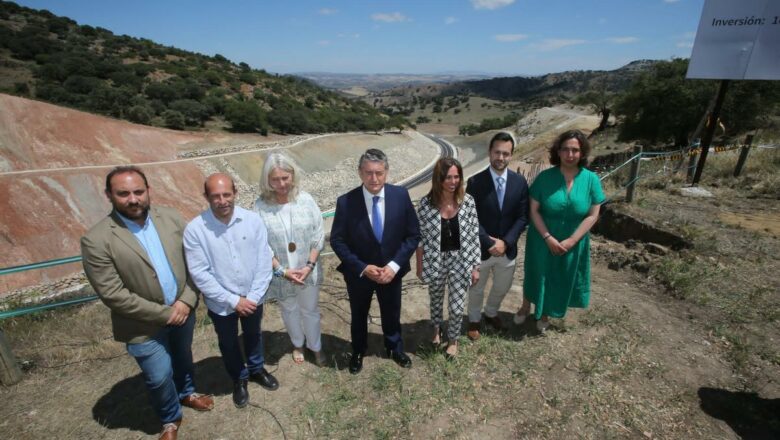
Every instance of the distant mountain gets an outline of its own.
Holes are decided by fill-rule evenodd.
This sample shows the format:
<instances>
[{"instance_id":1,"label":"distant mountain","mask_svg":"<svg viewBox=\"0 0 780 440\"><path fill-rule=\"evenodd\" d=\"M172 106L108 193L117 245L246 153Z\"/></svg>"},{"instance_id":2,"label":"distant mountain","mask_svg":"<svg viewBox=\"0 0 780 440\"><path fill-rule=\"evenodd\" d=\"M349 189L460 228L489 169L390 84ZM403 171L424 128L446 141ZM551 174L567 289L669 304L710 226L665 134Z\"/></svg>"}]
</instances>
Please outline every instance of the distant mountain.
<instances>
[{"instance_id":1,"label":"distant mountain","mask_svg":"<svg viewBox=\"0 0 780 440\"><path fill-rule=\"evenodd\" d=\"M295 75L308 79L324 87L347 92L358 89L364 89L369 92L379 92L401 86L408 86L424 84L443 84L491 78L491 75L474 73L459 73L415 74L358 74L314 72L302 72Z\"/></svg>"},{"instance_id":2,"label":"distant mountain","mask_svg":"<svg viewBox=\"0 0 780 440\"><path fill-rule=\"evenodd\" d=\"M434 98L465 96L476 96L503 101L522 101L529 107L534 107L536 103L542 105L549 105L570 100L588 91L596 91L606 93L616 93L627 89L639 74L648 70L659 61L649 60L637 60L617 69L608 71L569 71L538 76L517 76L467 80L452 82L434 82L414 84L407 84L394 88L371 93L364 97L365 102L373 103L381 99L387 104L398 106L410 105L423 99L429 101Z\"/></svg>"},{"instance_id":3,"label":"distant mountain","mask_svg":"<svg viewBox=\"0 0 780 440\"><path fill-rule=\"evenodd\" d=\"M476 95L499 100L524 100L542 97L567 99L588 91L595 90L614 93L624 90L630 85L639 73L649 70L656 62L651 60L635 61L615 70L605 71L569 71L530 77L506 77L481 80L467 81L451 85L443 90L442 94L459 94L470 93Z\"/></svg>"},{"instance_id":4,"label":"distant mountain","mask_svg":"<svg viewBox=\"0 0 780 440\"><path fill-rule=\"evenodd\" d=\"M78 23L68 18L57 16L48 11L26 8L11 2L0 1L0 92L49 102L140 123L177 129L207 127L218 129L225 127L235 131L291 133L382 129L388 119L370 106L324 89L308 80L294 76L271 74L263 70L255 70L245 63L235 63L218 54L210 56L161 45L149 40L114 34L109 30Z\"/></svg>"}]
</instances>

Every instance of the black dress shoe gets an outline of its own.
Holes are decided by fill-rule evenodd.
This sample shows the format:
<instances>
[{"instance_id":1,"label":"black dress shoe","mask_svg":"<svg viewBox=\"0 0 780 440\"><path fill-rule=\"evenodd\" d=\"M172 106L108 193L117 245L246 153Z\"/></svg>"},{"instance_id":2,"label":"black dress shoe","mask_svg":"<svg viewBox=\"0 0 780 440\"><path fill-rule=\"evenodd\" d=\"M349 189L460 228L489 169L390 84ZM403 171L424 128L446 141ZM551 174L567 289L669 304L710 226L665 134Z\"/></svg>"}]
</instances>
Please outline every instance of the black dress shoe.
<instances>
[{"instance_id":1,"label":"black dress shoe","mask_svg":"<svg viewBox=\"0 0 780 440\"><path fill-rule=\"evenodd\" d=\"M248 379L242 379L234 382L233 394L232 396L234 404L237 408L242 408L246 406L248 402L249 398L247 387Z\"/></svg>"},{"instance_id":2,"label":"black dress shoe","mask_svg":"<svg viewBox=\"0 0 780 440\"><path fill-rule=\"evenodd\" d=\"M412 364L411 360L405 353L392 351L388 349L386 354L397 364L403 368L411 368Z\"/></svg>"},{"instance_id":3,"label":"black dress shoe","mask_svg":"<svg viewBox=\"0 0 780 440\"><path fill-rule=\"evenodd\" d=\"M272 375L264 368L263 368L257 372L250 375L250 378L264 388L271 391L278 389L279 384L276 378Z\"/></svg>"},{"instance_id":4,"label":"black dress shoe","mask_svg":"<svg viewBox=\"0 0 780 440\"><path fill-rule=\"evenodd\" d=\"M353 353L349 363L349 372L352 374L358 374L362 370L363 364L363 353Z\"/></svg>"}]
</instances>

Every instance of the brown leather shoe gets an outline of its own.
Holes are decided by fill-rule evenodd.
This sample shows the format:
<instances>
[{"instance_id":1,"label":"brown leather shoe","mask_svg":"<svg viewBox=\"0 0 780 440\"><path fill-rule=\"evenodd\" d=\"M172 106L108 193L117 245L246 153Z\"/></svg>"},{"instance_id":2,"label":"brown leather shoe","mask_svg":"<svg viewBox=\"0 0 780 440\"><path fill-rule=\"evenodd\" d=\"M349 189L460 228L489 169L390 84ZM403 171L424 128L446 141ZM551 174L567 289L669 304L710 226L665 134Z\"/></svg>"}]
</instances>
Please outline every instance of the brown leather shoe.
<instances>
[{"instance_id":1,"label":"brown leather shoe","mask_svg":"<svg viewBox=\"0 0 780 440\"><path fill-rule=\"evenodd\" d=\"M494 317L490 317L486 315L484 315L484 319L486 323L487 323L491 326L496 330L503 330L504 328L503 324L498 315Z\"/></svg>"},{"instance_id":2,"label":"brown leather shoe","mask_svg":"<svg viewBox=\"0 0 780 440\"><path fill-rule=\"evenodd\" d=\"M194 409L198 411L208 411L214 408L214 403L213 398L209 395L205 395L197 393L193 393L180 400L180 403L184 406Z\"/></svg>"},{"instance_id":3,"label":"brown leather shoe","mask_svg":"<svg viewBox=\"0 0 780 440\"><path fill-rule=\"evenodd\" d=\"M479 322L469 322L467 334L468 338L473 341L477 341L480 337L480 333L481 323Z\"/></svg>"},{"instance_id":4,"label":"brown leather shoe","mask_svg":"<svg viewBox=\"0 0 780 440\"><path fill-rule=\"evenodd\" d=\"M176 440L177 438L178 430L181 424L181 420L173 422L164 424L160 435L158 440Z\"/></svg>"}]
</instances>

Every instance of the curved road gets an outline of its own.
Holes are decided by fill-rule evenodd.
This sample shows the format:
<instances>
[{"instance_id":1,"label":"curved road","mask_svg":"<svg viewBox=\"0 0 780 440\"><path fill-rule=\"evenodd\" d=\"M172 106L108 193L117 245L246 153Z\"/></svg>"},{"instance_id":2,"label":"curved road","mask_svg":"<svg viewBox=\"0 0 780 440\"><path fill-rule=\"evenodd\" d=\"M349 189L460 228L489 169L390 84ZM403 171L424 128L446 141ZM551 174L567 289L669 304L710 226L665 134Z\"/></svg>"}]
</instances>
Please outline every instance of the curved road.
<instances>
[{"instance_id":1,"label":"curved road","mask_svg":"<svg viewBox=\"0 0 780 440\"><path fill-rule=\"evenodd\" d=\"M410 189L421 184L426 183L431 179L433 172L433 163L423 171L406 180L398 183L408 189ZM430 134L424 134L424 135L438 144L440 149L439 158L446 157L457 157L456 148L448 142L440 138Z\"/></svg>"}]
</instances>

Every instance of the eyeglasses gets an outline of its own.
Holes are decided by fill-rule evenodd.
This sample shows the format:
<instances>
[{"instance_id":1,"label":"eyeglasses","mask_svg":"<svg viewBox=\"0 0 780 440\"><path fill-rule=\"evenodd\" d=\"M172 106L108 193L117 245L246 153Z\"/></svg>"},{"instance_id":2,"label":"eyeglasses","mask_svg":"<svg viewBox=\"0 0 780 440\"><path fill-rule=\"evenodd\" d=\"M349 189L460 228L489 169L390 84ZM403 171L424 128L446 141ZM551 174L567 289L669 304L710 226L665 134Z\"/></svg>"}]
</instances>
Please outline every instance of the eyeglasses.
<instances>
[{"instance_id":1,"label":"eyeglasses","mask_svg":"<svg viewBox=\"0 0 780 440\"><path fill-rule=\"evenodd\" d=\"M568 153L577 154L581 153L581 149L580 148L562 147L564 148L560 148L560 152L565 154Z\"/></svg>"}]
</instances>

